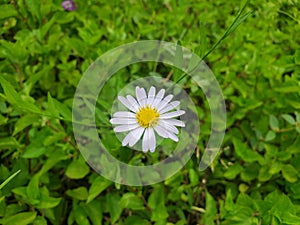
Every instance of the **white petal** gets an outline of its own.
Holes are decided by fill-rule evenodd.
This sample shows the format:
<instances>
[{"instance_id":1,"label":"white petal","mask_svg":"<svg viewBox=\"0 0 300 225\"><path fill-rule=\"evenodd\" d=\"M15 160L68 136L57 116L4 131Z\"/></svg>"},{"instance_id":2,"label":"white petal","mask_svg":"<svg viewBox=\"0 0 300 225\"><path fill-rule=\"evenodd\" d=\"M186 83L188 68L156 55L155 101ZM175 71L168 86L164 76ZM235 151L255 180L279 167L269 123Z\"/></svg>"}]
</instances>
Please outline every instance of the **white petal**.
<instances>
[{"instance_id":1,"label":"white petal","mask_svg":"<svg viewBox=\"0 0 300 225\"><path fill-rule=\"evenodd\" d=\"M183 121L175 119L164 119L164 121L172 125L181 127L185 127L185 125Z\"/></svg>"},{"instance_id":2,"label":"white petal","mask_svg":"<svg viewBox=\"0 0 300 225\"><path fill-rule=\"evenodd\" d=\"M182 110L178 110L176 111L175 111L167 113L160 115L160 119L168 119L176 117L184 114L186 112Z\"/></svg>"},{"instance_id":3,"label":"white petal","mask_svg":"<svg viewBox=\"0 0 300 225\"><path fill-rule=\"evenodd\" d=\"M169 95L165 97L157 106L157 110L159 111L165 107L171 100L173 97L173 95Z\"/></svg>"},{"instance_id":4,"label":"white petal","mask_svg":"<svg viewBox=\"0 0 300 225\"><path fill-rule=\"evenodd\" d=\"M143 152L147 152L149 148L149 129L145 129L145 130L142 142L142 150Z\"/></svg>"},{"instance_id":5,"label":"white petal","mask_svg":"<svg viewBox=\"0 0 300 225\"><path fill-rule=\"evenodd\" d=\"M150 152L154 153L153 152L155 151L156 145L156 139L155 134L153 128L149 127L151 128L147 128L149 129L149 146Z\"/></svg>"},{"instance_id":6,"label":"white petal","mask_svg":"<svg viewBox=\"0 0 300 225\"><path fill-rule=\"evenodd\" d=\"M154 127L155 130L158 134L159 135L164 138L169 138L177 142L178 142L178 137L173 133L167 130L166 128L159 125L158 125Z\"/></svg>"},{"instance_id":7,"label":"white petal","mask_svg":"<svg viewBox=\"0 0 300 225\"><path fill-rule=\"evenodd\" d=\"M131 132L131 135L132 137L129 142L129 146L131 147L136 144L141 137L143 133L145 128L141 127L140 127L136 129Z\"/></svg>"},{"instance_id":8,"label":"white petal","mask_svg":"<svg viewBox=\"0 0 300 225\"><path fill-rule=\"evenodd\" d=\"M168 104L158 112L161 114L162 114L171 110L177 107L180 103L179 101L174 101Z\"/></svg>"},{"instance_id":9,"label":"white petal","mask_svg":"<svg viewBox=\"0 0 300 225\"><path fill-rule=\"evenodd\" d=\"M124 138L122 142L122 146L126 146L129 142L131 137L131 133L128 133L125 138Z\"/></svg>"},{"instance_id":10,"label":"white petal","mask_svg":"<svg viewBox=\"0 0 300 225\"><path fill-rule=\"evenodd\" d=\"M134 112L138 111L136 110L135 109L126 98L122 96L118 96L119 101L126 107L130 110Z\"/></svg>"},{"instance_id":11,"label":"white petal","mask_svg":"<svg viewBox=\"0 0 300 225\"><path fill-rule=\"evenodd\" d=\"M154 100L156 91L155 87L151 86L148 94L147 105L152 106L152 104Z\"/></svg>"},{"instance_id":12,"label":"white petal","mask_svg":"<svg viewBox=\"0 0 300 225\"><path fill-rule=\"evenodd\" d=\"M127 99L134 109L137 111L139 110L139 105L135 98L130 95L127 95Z\"/></svg>"},{"instance_id":13,"label":"white petal","mask_svg":"<svg viewBox=\"0 0 300 225\"><path fill-rule=\"evenodd\" d=\"M133 143L133 141L133 139L136 140L134 139L137 135L141 134L139 135L142 135L144 128L139 127L137 128L134 130L133 130L127 134L125 138L124 138L122 142L122 146L126 146L127 144L131 145L130 144L134 143L133 144L131 147L137 142ZM142 132L141 130L142 128ZM137 140L138 142L138 139Z\"/></svg>"},{"instance_id":14,"label":"white petal","mask_svg":"<svg viewBox=\"0 0 300 225\"><path fill-rule=\"evenodd\" d=\"M164 120L160 120L159 123L160 126L165 128L167 130L173 133L177 134L179 133L178 129L174 126L170 124Z\"/></svg>"},{"instance_id":15,"label":"white petal","mask_svg":"<svg viewBox=\"0 0 300 225\"><path fill-rule=\"evenodd\" d=\"M154 130L156 131L158 135L164 138L168 138L168 134L169 132L163 127L158 124L159 125L154 126Z\"/></svg>"},{"instance_id":16,"label":"white petal","mask_svg":"<svg viewBox=\"0 0 300 225\"><path fill-rule=\"evenodd\" d=\"M114 112L113 117L124 118L136 118L136 114L135 114L131 112L124 111L120 111L115 113Z\"/></svg>"},{"instance_id":17,"label":"white petal","mask_svg":"<svg viewBox=\"0 0 300 225\"><path fill-rule=\"evenodd\" d=\"M129 124L133 124L137 123L137 120L136 119L126 118L113 118L109 121L113 124L122 124L124 125Z\"/></svg>"},{"instance_id":18,"label":"white petal","mask_svg":"<svg viewBox=\"0 0 300 225\"><path fill-rule=\"evenodd\" d=\"M169 133L169 138L176 142L178 142L178 137L174 134L170 132Z\"/></svg>"},{"instance_id":19,"label":"white petal","mask_svg":"<svg viewBox=\"0 0 300 225\"><path fill-rule=\"evenodd\" d=\"M143 88L136 87L136 97L140 106L143 107L145 106L147 101L147 97L145 89Z\"/></svg>"},{"instance_id":20,"label":"white petal","mask_svg":"<svg viewBox=\"0 0 300 225\"><path fill-rule=\"evenodd\" d=\"M117 133L122 132L126 132L137 128L138 126L139 128L139 124L131 124L129 125L121 125L114 128L114 131Z\"/></svg>"},{"instance_id":21,"label":"white petal","mask_svg":"<svg viewBox=\"0 0 300 225\"><path fill-rule=\"evenodd\" d=\"M156 96L152 104L152 106L157 107L158 105L161 101L165 93L165 89L161 89Z\"/></svg>"}]
</instances>

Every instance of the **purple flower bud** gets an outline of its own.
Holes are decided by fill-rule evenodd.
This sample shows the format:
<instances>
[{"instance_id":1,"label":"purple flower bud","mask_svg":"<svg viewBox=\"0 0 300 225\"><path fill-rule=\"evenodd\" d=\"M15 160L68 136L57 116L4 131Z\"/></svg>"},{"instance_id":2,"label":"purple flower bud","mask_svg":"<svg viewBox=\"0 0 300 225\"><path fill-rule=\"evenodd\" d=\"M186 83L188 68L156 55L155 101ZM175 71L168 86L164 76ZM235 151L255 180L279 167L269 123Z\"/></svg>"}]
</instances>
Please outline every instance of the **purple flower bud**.
<instances>
[{"instance_id":1,"label":"purple flower bud","mask_svg":"<svg viewBox=\"0 0 300 225\"><path fill-rule=\"evenodd\" d=\"M77 9L77 7L75 3L76 2L74 2L71 0L66 0L62 2L62 7L67 11L72 11Z\"/></svg>"}]
</instances>

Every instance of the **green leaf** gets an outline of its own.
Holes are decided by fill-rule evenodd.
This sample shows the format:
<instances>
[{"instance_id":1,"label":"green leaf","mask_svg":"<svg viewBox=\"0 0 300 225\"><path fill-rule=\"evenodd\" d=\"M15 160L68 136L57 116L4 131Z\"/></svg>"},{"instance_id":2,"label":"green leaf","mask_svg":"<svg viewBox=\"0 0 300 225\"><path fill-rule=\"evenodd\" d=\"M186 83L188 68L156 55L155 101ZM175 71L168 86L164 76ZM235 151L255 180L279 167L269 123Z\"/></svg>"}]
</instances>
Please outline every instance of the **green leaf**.
<instances>
[{"instance_id":1,"label":"green leaf","mask_svg":"<svg viewBox=\"0 0 300 225\"><path fill-rule=\"evenodd\" d=\"M268 131L267 135L266 133L265 141L268 141L266 142L274 140L276 136L276 133L274 131L270 130L271 131Z\"/></svg>"},{"instance_id":2,"label":"green leaf","mask_svg":"<svg viewBox=\"0 0 300 225\"><path fill-rule=\"evenodd\" d=\"M276 87L273 89L277 92L284 93L300 93L300 88L299 86L291 85L285 85L283 86Z\"/></svg>"},{"instance_id":3,"label":"green leaf","mask_svg":"<svg viewBox=\"0 0 300 225\"><path fill-rule=\"evenodd\" d=\"M66 193L66 194L74 199L82 200L86 200L88 197L88 192L86 188L87 187L77 187L79 188L67 190Z\"/></svg>"},{"instance_id":4,"label":"green leaf","mask_svg":"<svg viewBox=\"0 0 300 225\"><path fill-rule=\"evenodd\" d=\"M1 4L0 7L0 20L10 17L18 15L17 14L17 12L15 8L12 4Z\"/></svg>"},{"instance_id":5,"label":"green leaf","mask_svg":"<svg viewBox=\"0 0 300 225\"><path fill-rule=\"evenodd\" d=\"M0 149L15 148L21 147L20 146L20 145L17 140L13 137L9 137L5 138L1 138L0 141Z\"/></svg>"},{"instance_id":6,"label":"green leaf","mask_svg":"<svg viewBox=\"0 0 300 225\"><path fill-rule=\"evenodd\" d=\"M55 105L56 109L59 113L64 119L65 120L73 122L72 121L72 115L71 111L68 107L67 105L63 104L57 100L52 98L53 101Z\"/></svg>"},{"instance_id":7,"label":"green leaf","mask_svg":"<svg viewBox=\"0 0 300 225\"><path fill-rule=\"evenodd\" d=\"M250 11L248 12L243 15L239 15L235 21L234 21L226 32L225 38L226 37L236 30L236 28L250 16L253 12L254 11ZM245 5L246 7L247 2Z\"/></svg>"},{"instance_id":8,"label":"green leaf","mask_svg":"<svg viewBox=\"0 0 300 225\"><path fill-rule=\"evenodd\" d=\"M296 121L295 120L291 115L287 114L283 114L282 117L284 119L290 124L293 125L295 125Z\"/></svg>"},{"instance_id":9,"label":"green leaf","mask_svg":"<svg viewBox=\"0 0 300 225\"><path fill-rule=\"evenodd\" d=\"M87 203L91 202L94 198L98 196L98 195L112 184L112 182L100 176L93 181L89 190L89 195L87 201Z\"/></svg>"},{"instance_id":10,"label":"green leaf","mask_svg":"<svg viewBox=\"0 0 300 225\"><path fill-rule=\"evenodd\" d=\"M182 74L182 71L179 69L177 68L182 68L183 64L183 53L182 48L180 44L180 41L178 41L176 47L174 62L174 65L176 65L176 67L174 67L174 70L173 77L176 82L178 82L181 74Z\"/></svg>"},{"instance_id":11,"label":"green leaf","mask_svg":"<svg viewBox=\"0 0 300 225\"><path fill-rule=\"evenodd\" d=\"M194 169L190 169L189 171L189 175L190 183L192 186L195 186L199 184L199 177L197 173ZM181 179L182 181L182 178Z\"/></svg>"},{"instance_id":12,"label":"green leaf","mask_svg":"<svg viewBox=\"0 0 300 225\"><path fill-rule=\"evenodd\" d=\"M54 208L54 207L58 206L61 201L62 198L56 198L48 196L42 195L40 200L39 204L36 205L37 208L41 209L45 209Z\"/></svg>"},{"instance_id":13,"label":"green leaf","mask_svg":"<svg viewBox=\"0 0 300 225\"><path fill-rule=\"evenodd\" d=\"M135 215L131 215L133 216L128 216L125 220L125 225L141 225L141 224L145 225L149 225L151 224L150 221L147 220Z\"/></svg>"},{"instance_id":14,"label":"green leaf","mask_svg":"<svg viewBox=\"0 0 300 225\"><path fill-rule=\"evenodd\" d=\"M159 185L160 186L156 186L150 195L148 200L148 204L151 209L152 209L151 218L152 220L157 221L163 221L168 217L168 213L165 205L164 190L163 186Z\"/></svg>"},{"instance_id":15,"label":"green leaf","mask_svg":"<svg viewBox=\"0 0 300 225\"><path fill-rule=\"evenodd\" d=\"M283 176L288 182L293 183L297 181L298 179L299 174L297 170L291 165L284 165L282 168L282 174Z\"/></svg>"},{"instance_id":16,"label":"green leaf","mask_svg":"<svg viewBox=\"0 0 300 225\"><path fill-rule=\"evenodd\" d=\"M25 128L34 123L40 118L40 116L35 114L28 114L22 117L16 122L14 131L12 135L14 136L15 135L21 131Z\"/></svg>"},{"instance_id":17,"label":"green leaf","mask_svg":"<svg viewBox=\"0 0 300 225\"><path fill-rule=\"evenodd\" d=\"M0 126L6 124L8 120L8 118L3 116L0 114Z\"/></svg>"},{"instance_id":18,"label":"green leaf","mask_svg":"<svg viewBox=\"0 0 300 225\"><path fill-rule=\"evenodd\" d=\"M142 210L144 209L144 205L142 200L134 194L132 193L125 193L122 197L120 201L120 204L122 208L129 208L135 210Z\"/></svg>"},{"instance_id":19,"label":"green leaf","mask_svg":"<svg viewBox=\"0 0 300 225\"><path fill-rule=\"evenodd\" d=\"M109 213L111 218L111 223L113 224L119 219L123 209L119 203L120 199L120 196L117 194L114 193L110 193L106 195L106 209Z\"/></svg>"},{"instance_id":20,"label":"green leaf","mask_svg":"<svg viewBox=\"0 0 300 225\"><path fill-rule=\"evenodd\" d=\"M41 14L40 5L41 7L41 1L39 0L25 0L27 6L31 14L37 18L39 20L41 20L42 19Z\"/></svg>"},{"instance_id":21,"label":"green leaf","mask_svg":"<svg viewBox=\"0 0 300 225\"><path fill-rule=\"evenodd\" d=\"M72 161L68 166L66 170L66 176L72 179L80 179L84 177L88 174L90 170L88 164L87 166L84 160L79 158Z\"/></svg>"},{"instance_id":22,"label":"green leaf","mask_svg":"<svg viewBox=\"0 0 300 225\"><path fill-rule=\"evenodd\" d=\"M279 121L278 120L274 115L270 115L269 118L269 126L270 124L271 129L275 130L279 129Z\"/></svg>"},{"instance_id":23,"label":"green leaf","mask_svg":"<svg viewBox=\"0 0 300 225\"><path fill-rule=\"evenodd\" d=\"M51 156L44 162L43 167L39 170L38 175L40 176L42 175L55 166L59 161L67 159L68 157L60 148L59 150L53 151L52 152Z\"/></svg>"},{"instance_id":24,"label":"green leaf","mask_svg":"<svg viewBox=\"0 0 300 225\"><path fill-rule=\"evenodd\" d=\"M35 220L37 212L23 212L23 213L19 213L15 215L13 215L7 218L4 218L3 223L3 224L8 225L26 225L31 223Z\"/></svg>"},{"instance_id":25,"label":"green leaf","mask_svg":"<svg viewBox=\"0 0 300 225\"><path fill-rule=\"evenodd\" d=\"M13 174L5 180L5 181L0 184L0 190L9 182L17 175L22 171L20 170L19 170Z\"/></svg>"},{"instance_id":26,"label":"green leaf","mask_svg":"<svg viewBox=\"0 0 300 225\"><path fill-rule=\"evenodd\" d=\"M237 175L243 171L245 169L238 163L236 163L234 164L228 168L229 169L225 172L224 177L228 179L235 179Z\"/></svg>"},{"instance_id":27,"label":"green leaf","mask_svg":"<svg viewBox=\"0 0 300 225\"><path fill-rule=\"evenodd\" d=\"M253 150L249 149L247 145L245 144L240 140L236 138L234 138L233 141L234 148L237 155L241 157L245 162L252 162L257 161L262 162L264 161L263 157Z\"/></svg>"},{"instance_id":28,"label":"green leaf","mask_svg":"<svg viewBox=\"0 0 300 225\"><path fill-rule=\"evenodd\" d=\"M263 182L267 181L271 179L272 175L270 172L270 168L268 166L264 166L262 167L261 167L259 171L258 180Z\"/></svg>"},{"instance_id":29,"label":"green leaf","mask_svg":"<svg viewBox=\"0 0 300 225\"><path fill-rule=\"evenodd\" d=\"M206 204L204 217L205 223L207 225L211 225L215 224L214 221L215 218L217 214L217 210L216 203L214 199L207 190L206 192L206 196L205 198Z\"/></svg>"},{"instance_id":30,"label":"green leaf","mask_svg":"<svg viewBox=\"0 0 300 225\"><path fill-rule=\"evenodd\" d=\"M47 111L53 116L57 118L59 117L59 113L55 105L55 103L52 97L51 96L50 92L48 92L48 106Z\"/></svg>"},{"instance_id":31,"label":"green leaf","mask_svg":"<svg viewBox=\"0 0 300 225\"><path fill-rule=\"evenodd\" d=\"M2 77L0 75L0 84L1 84L5 94L5 96L8 102L16 106L21 109L26 111L35 113L42 114L41 110L36 106L34 104L23 100L20 95L16 92L12 85Z\"/></svg>"},{"instance_id":32,"label":"green leaf","mask_svg":"<svg viewBox=\"0 0 300 225\"><path fill-rule=\"evenodd\" d=\"M26 190L28 198L33 202L37 200L38 200L38 203L40 198L39 185L39 178L36 174L35 176L31 178Z\"/></svg>"},{"instance_id":33,"label":"green leaf","mask_svg":"<svg viewBox=\"0 0 300 225\"><path fill-rule=\"evenodd\" d=\"M102 223L102 216L103 218L102 211L102 206L100 201L93 201L85 205L81 205L92 222L93 225L101 225Z\"/></svg>"},{"instance_id":34,"label":"green leaf","mask_svg":"<svg viewBox=\"0 0 300 225\"><path fill-rule=\"evenodd\" d=\"M233 200L232 192L231 189L228 189L226 193L225 205L225 209L228 211L233 211L235 207Z\"/></svg>"}]
</instances>

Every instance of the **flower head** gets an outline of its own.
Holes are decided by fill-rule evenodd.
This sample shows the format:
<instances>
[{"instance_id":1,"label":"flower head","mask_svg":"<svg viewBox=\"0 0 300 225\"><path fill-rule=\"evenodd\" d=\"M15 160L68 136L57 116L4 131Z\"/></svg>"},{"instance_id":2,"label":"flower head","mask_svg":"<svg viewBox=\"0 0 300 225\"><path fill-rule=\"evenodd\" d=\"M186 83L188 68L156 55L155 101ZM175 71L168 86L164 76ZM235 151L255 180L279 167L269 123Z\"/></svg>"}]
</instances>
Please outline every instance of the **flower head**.
<instances>
[{"instance_id":1,"label":"flower head","mask_svg":"<svg viewBox=\"0 0 300 225\"><path fill-rule=\"evenodd\" d=\"M113 125L119 125L114 128L114 132L129 132L122 141L123 146L129 145L131 147L135 145L142 136L142 148L143 152L151 151L149 152L154 152L156 147L156 138L155 133L164 138L169 138L177 142L178 140L177 134L180 133L176 127L184 127L185 125L182 121L174 118L183 115L185 111L176 109L180 103L179 101L171 101L173 97L171 94L164 97L165 89L161 89L156 95L156 87L151 86L147 96L146 92L144 88L136 87L136 100L132 95L127 95L126 98L122 96L118 96L119 101L131 111L120 111L113 114L113 117L110 121Z\"/></svg>"},{"instance_id":2,"label":"flower head","mask_svg":"<svg viewBox=\"0 0 300 225\"><path fill-rule=\"evenodd\" d=\"M77 7L75 3L75 2L72 1L74 0L66 0L62 2L62 7L67 11L73 11L77 9Z\"/></svg>"}]
</instances>

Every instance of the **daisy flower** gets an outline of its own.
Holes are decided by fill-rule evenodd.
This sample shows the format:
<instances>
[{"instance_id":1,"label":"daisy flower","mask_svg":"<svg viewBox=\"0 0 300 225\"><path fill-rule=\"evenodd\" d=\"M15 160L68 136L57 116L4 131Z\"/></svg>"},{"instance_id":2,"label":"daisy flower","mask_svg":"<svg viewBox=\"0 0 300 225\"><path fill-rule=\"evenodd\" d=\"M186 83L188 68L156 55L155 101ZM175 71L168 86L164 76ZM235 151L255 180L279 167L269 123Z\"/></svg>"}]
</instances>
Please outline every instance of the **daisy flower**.
<instances>
[{"instance_id":1,"label":"daisy flower","mask_svg":"<svg viewBox=\"0 0 300 225\"><path fill-rule=\"evenodd\" d=\"M130 145L128 146L130 147L134 146L142 137L142 148L143 152L148 152L146 151L154 152L156 147L156 138L155 133L163 138L169 138L178 143L178 139L177 135L179 132L176 127L184 127L185 125L182 121L175 118L184 114L185 111L176 109L180 103L179 101L171 101L173 97L171 94L164 97L165 93L165 89L161 89L156 95L156 88L152 86L150 88L147 96L145 89L137 86L136 89L136 98L128 94L126 98L122 96L118 96L118 100L130 111L120 111L113 114L113 118L109 121L114 125L118 125L114 129L115 133L122 132L129 132L122 141L122 146Z\"/></svg>"}]
</instances>

